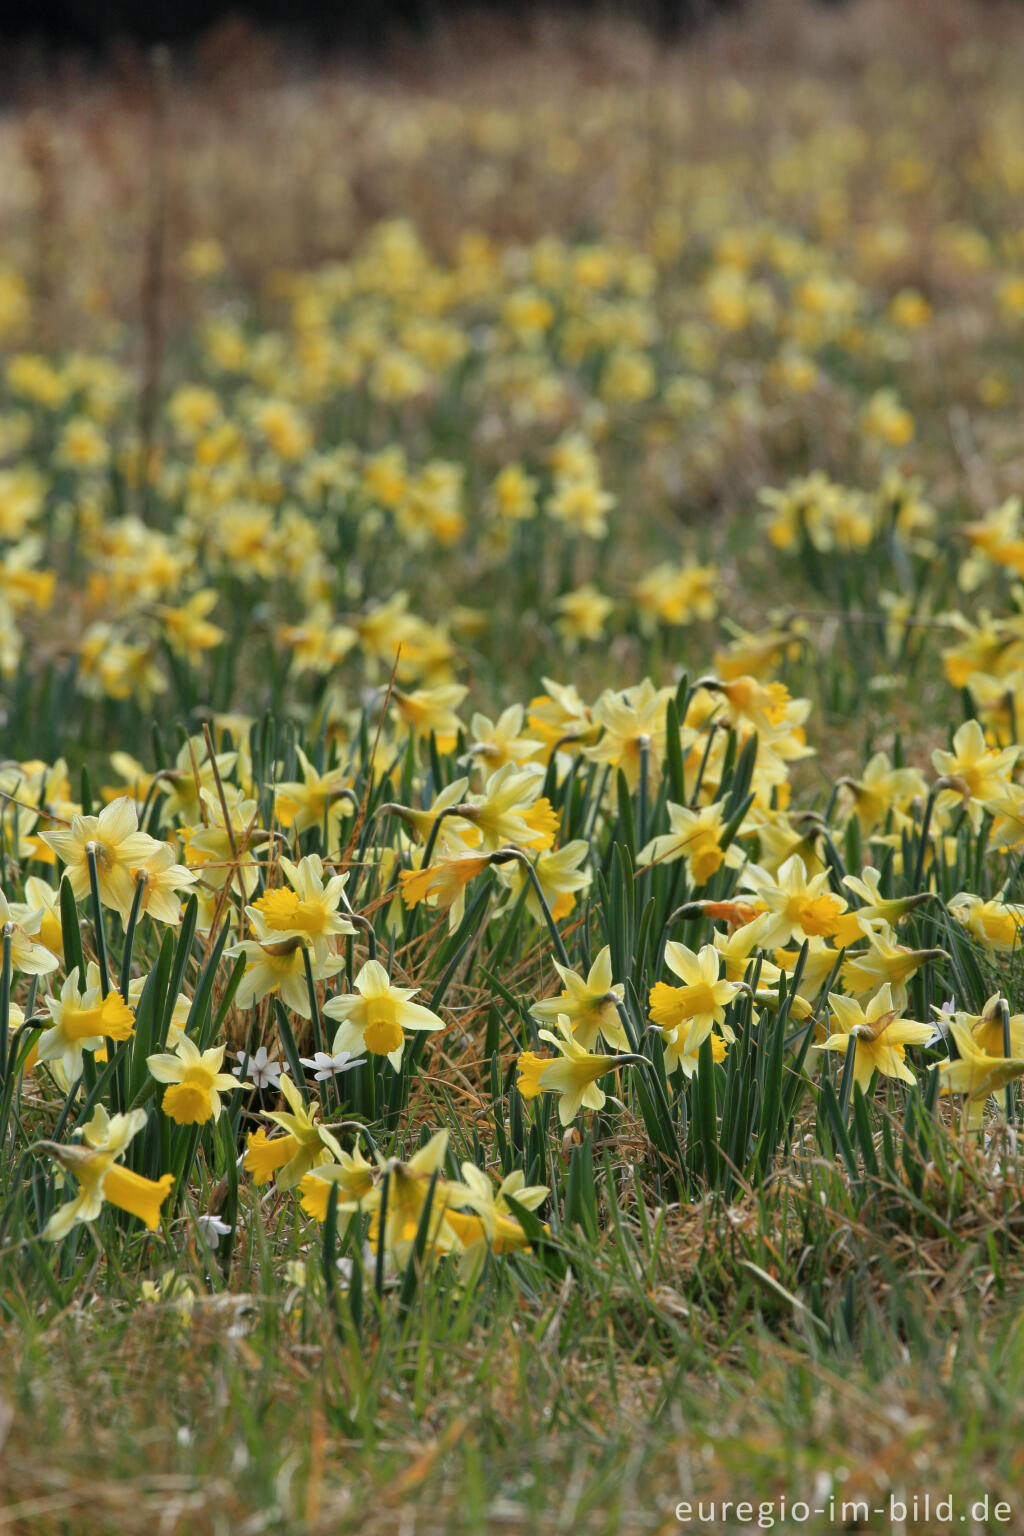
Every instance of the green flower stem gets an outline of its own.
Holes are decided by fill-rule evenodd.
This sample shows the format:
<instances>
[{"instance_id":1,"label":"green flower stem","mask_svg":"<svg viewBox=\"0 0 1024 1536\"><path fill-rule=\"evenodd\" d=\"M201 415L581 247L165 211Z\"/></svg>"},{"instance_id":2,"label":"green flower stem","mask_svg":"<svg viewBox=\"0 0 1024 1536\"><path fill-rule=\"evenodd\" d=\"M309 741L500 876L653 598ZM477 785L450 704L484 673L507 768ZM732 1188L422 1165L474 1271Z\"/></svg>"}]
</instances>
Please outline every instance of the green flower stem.
<instances>
[{"instance_id":1,"label":"green flower stem","mask_svg":"<svg viewBox=\"0 0 1024 1536\"><path fill-rule=\"evenodd\" d=\"M343 890L341 897L349 920L357 927L366 934L370 959L377 959L377 938L371 922L366 917L356 913Z\"/></svg>"},{"instance_id":2,"label":"green flower stem","mask_svg":"<svg viewBox=\"0 0 1024 1536\"><path fill-rule=\"evenodd\" d=\"M378 1219L378 1242L375 1266L375 1291L379 1302L383 1296L387 1208L391 1175L389 1169L383 1173Z\"/></svg>"},{"instance_id":3,"label":"green flower stem","mask_svg":"<svg viewBox=\"0 0 1024 1536\"><path fill-rule=\"evenodd\" d=\"M429 866L438 838L441 825L446 816L456 814L462 814L466 808L460 804L443 810L436 817L430 830L424 852L422 867L425 868Z\"/></svg>"},{"instance_id":4,"label":"green flower stem","mask_svg":"<svg viewBox=\"0 0 1024 1536\"><path fill-rule=\"evenodd\" d=\"M421 867L424 869L428 868L438 839L441 825L446 816L464 811L465 807L461 805L446 808L439 813L432 824L425 847ZM410 909L406 916L405 941L409 943L412 933L412 925L415 918L415 909ZM375 951L371 951L371 957L375 956Z\"/></svg>"},{"instance_id":5,"label":"green flower stem","mask_svg":"<svg viewBox=\"0 0 1024 1536\"><path fill-rule=\"evenodd\" d=\"M840 1086L839 1106L841 1116L845 1122L848 1113L853 1091L856 1059L857 1037L851 1034L844 1059L844 1063Z\"/></svg>"},{"instance_id":6,"label":"green flower stem","mask_svg":"<svg viewBox=\"0 0 1024 1536\"><path fill-rule=\"evenodd\" d=\"M1011 1044L1011 1032L1009 1004L1005 998L1000 998L1000 1006L1002 1029L1002 1047L1004 1057L1008 1058L1012 1055ZM1008 1125L1013 1125L1015 1118L1015 1099L1013 1082L1006 1084L1005 1095L1005 1108Z\"/></svg>"},{"instance_id":7,"label":"green flower stem","mask_svg":"<svg viewBox=\"0 0 1024 1536\"><path fill-rule=\"evenodd\" d=\"M9 922L3 925L2 956L2 976L0 976L0 1080L6 1080L8 1068L10 1000L12 975L12 948L13 924Z\"/></svg>"},{"instance_id":8,"label":"green flower stem","mask_svg":"<svg viewBox=\"0 0 1024 1536\"><path fill-rule=\"evenodd\" d=\"M138 819L140 828L145 828L147 820L155 799L163 784L167 782L173 782L181 776L179 771L175 769L160 769L154 774L142 806Z\"/></svg>"},{"instance_id":9,"label":"green flower stem","mask_svg":"<svg viewBox=\"0 0 1024 1536\"><path fill-rule=\"evenodd\" d=\"M940 780L930 789L925 805L922 819L919 844L911 889L915 890L919 889L923 875L933 809L937 792L940 787L946 787L945 782Z\"/></svg>"},{"instance_id":10,"label":"green flower stem","mask_svg":"<svg viewBox=\"0 0 1024 1536\"><path fill-rule=\"evenodd\" d=\"M499 863L515 861L521 864L530 879L553 940L554 945L560 961L566 967L570 966L569 956L544 894L534 866L522 850L514 847L507 847L490 856L490 863Z\"/></svg>"},{"instance_id":11,"label":"green flower stem","mask_svg":"<svg viewBox=\"0 0 1024 1536\"><path fill-rule=\"evenodd\" d=\"M100 978L101 995L105 1000L110 993L109 971L104 922L100 898L96 849L94 844L90 843L86 845ZM105 1043L108 1063L112 1064L113 1074L111 1081L112 1100L115 1110L121 1111L124 1106L123 1062L114 1066L118 1046L112 1038L107 1037ZM139 893L142 886L141 881L137 893L136 900L141 900ZM133 900L133 913L136 904Z\"/></svg>"},{"instance_id":12,"label":"green flower stem","mask_svg":"<svg viewBox=\"0 0 1024 1536\"><path fill-rule=\"evenodd\" d=\"M122 998L127 1001L130 986L131 966L136 928L141 909L142 901L148 877L145 871L141 870L136 873L136 887L127 927L120 974L120 990Z\"/></svg>"},{"instance_id":13,"label":"green flower stem","mask_svg":"<svg viewBox=\"0 0 1024 1536\"><path fill-rule=\"evenodd\" d=\"M105 933L100 895L96 848L93 843L88 843L86 847L93 912L93 918L100 975L101 997L106 998L110 989Z\"/></svg>"},{"instance_id":14,"label":"green flower stem","mask_svg":"<svg viewBox=\"0 0 1024 1536\"><path fill-rule=\"evenodd\" d=\"M303 959L311 1012L312 1030L315 1051L326 1051L322 1023L317 995L316 983L313 974L309 947L303 944Z\"/></svg>"}]
</instances>

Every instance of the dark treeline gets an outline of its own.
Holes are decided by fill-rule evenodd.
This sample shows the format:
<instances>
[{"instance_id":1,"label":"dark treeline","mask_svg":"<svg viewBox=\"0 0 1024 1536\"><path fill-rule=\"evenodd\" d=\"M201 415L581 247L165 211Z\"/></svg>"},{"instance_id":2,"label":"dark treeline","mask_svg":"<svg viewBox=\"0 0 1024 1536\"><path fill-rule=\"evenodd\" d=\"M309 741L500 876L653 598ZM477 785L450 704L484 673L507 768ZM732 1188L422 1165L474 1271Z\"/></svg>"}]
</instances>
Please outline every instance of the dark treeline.
<instances>
[{"instance_id":1,"label":"dark treeline","mask_svg":"<svg viewBox=\"0 0 1024 1536\"><path fill-rule=\"evenodd\" d=\"M208 0L14 0L0 6L0 39L101 52L123 40L144 45L190 42L231 19L297 39L313 46L343 46L374 51L397 36L429 38L471 15L478 20L492 14L506 25L528 20L532 10L541 8L578 16L619 16L650 27L666 37L677 36L722 12L733 12L765 0L546 0L542 8L518 0L235 0L235 4ZM841 0L819 0L823 5Z\"/></svg>"}]
</instances>

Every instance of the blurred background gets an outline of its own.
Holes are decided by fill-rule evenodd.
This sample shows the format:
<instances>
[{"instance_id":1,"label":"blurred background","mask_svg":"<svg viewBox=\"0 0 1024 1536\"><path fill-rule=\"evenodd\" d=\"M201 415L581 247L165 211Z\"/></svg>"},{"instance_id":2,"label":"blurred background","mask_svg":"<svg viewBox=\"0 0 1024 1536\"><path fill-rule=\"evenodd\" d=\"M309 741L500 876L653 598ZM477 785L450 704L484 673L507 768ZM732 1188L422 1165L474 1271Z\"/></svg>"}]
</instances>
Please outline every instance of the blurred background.
<instances>
[{"instance_id":1,"label":"blurred background","mask_svg":"<svg viewBox=\"0 0 1024 1536\"><path fill-rule=\"evenodd\" d=\"M582 647L572 675L584 692L602 688L609 654L620 676L655 675L699 607L677 585L745 594L731 622L777 626L778 549L806 562L801 607L905 612L909 577L904 552L886 554L877 509L905 505L915 542L944 506L963 518L1024 494L1020 402L1024 397L1024 6L972 0L759 0L720 5L337 5L329 18L300 1L235 11L68 2L4 20L20 33L0 53L7 109L0 114L0 393L0 467L19 518L53 475L53 527L88 526L97 570L43 638L64 664L91 622L107 624L103 503L84 494L65 445L69 412L89 409L84 451L119 474L117 507L141 508L167 538L195 496L219 528L223 493L243 521L290 508L320 503L322 474L383 499L371 546L347 549L333 611L349 614L409 586L417 615L476 635L471 666L486 699L508 698L510 634L529 688L562 637ZM861 697L902 696L905 655L927 653L928 624L831 634L819 654L848 645L850 666L822 677L819 693L832 717L847 722ZM790 517L802 477L827 508L818 544L799 545ZM552 537L547 563L518 544L568 514L588 523L585 538ZM496 484L509 467L521 501L557 508L548 519L495 512ZM951 601L954 561L936 562L925 537L929 616ZM576 462L583 448L583 506L558 502L556 461ZM263 418L284 429L287 497L281 500ZM141 615L138 641L113 653L146 664L153 626ZM818 558L835 549L865 551L855 593L849 561ZM614 506L627 537L604 539L607 507ZM763 520L763 492L782 499L779 516ZM437 556L403 539L410 526ZM493 592L508 609L490 626ZM21 559L51 558L37 543Z\"/></svg>"},{"instance_id":2,"label":"blurred background","mask_svg":"<svg viewBox=\"0 0 1024 1536\"><path fill-rule=\"evenodd\" d=\"M134 0L20 0L1 9L0 35L9 41L103 53L123 43L189 43L223 23L246 24L296 42L376 51L403 40L430 39L468 27L474 34L489 20L517 29L529 29L540 10L603 20L620 19L649 28L663 36L676 37L722 13L761 9L772 0L556 0L541 7L516 0L349 0L331 5L324 0L224 0L150 0L143 5ZM817 0L821 5L838 5L846 0ZM898 0L904 9L913 8L913 0Z\"/></svg>"}]
</instances>

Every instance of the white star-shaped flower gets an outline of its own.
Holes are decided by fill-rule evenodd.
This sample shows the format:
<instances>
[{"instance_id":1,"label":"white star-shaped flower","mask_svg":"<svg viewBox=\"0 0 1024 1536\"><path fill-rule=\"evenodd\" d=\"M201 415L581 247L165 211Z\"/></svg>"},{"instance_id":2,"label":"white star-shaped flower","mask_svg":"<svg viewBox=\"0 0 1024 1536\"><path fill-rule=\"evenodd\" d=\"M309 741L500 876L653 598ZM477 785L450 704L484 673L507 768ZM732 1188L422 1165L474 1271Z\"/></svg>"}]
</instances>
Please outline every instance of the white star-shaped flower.
<instances>
[{"instance_id":1,"label":"white star-shaped flower","mask_svg":"<svg viewBox=\"0 0 1024 1536\"><path fill-rule=\"evenodd\" d=\"M243 1050L235 1053L239 1065L232 1069L233 1075L240 1078L244 1072L259 1090L269 1087L278 1088L282 1064L278 1061L269 1059L267 1048L261 1045L254 1054L249 1054Z\"/></svg>"},{"instance_id":2,"label":"white star-shaped flower","mask_svg":"<svg viewBox=\"0 0 1024 1536\"><path fill-rule=\"evenodd\" d=\"M349 1052L341 1051L333 1055L323 1051L317 1051L312 1058L300 1058L302 1065L313 1071L315 1080L321 1081L341 1075L364 1064L363 1059L352 1059Z\"/></svg>"}]
</instances>

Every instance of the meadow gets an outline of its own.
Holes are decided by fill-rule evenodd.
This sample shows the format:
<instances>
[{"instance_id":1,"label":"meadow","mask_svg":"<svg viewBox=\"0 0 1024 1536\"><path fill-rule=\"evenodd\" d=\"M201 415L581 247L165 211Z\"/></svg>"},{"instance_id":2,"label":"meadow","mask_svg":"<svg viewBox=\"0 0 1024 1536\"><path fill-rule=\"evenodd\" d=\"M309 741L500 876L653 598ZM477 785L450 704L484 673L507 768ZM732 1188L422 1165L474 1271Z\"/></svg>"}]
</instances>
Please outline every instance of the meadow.
<instances>
[{"instance_id":1,"label":"meadow","mask_svg":"<svg viewBox=\"0 0 1024 1536\"><path fill-rule=\"evenodd\" d=\"M615 1532L1018 1529L1022 1510L1024 927L1024 16L939 1L912 9L866 0L833 15L783 3L665 49L621 26L534 21L532 41L488 35L371 65L303 60L227 30L187 61L158 54L21 85L0 134L0 1530L21 1533Z\"/></svg>"}]
</instances>

